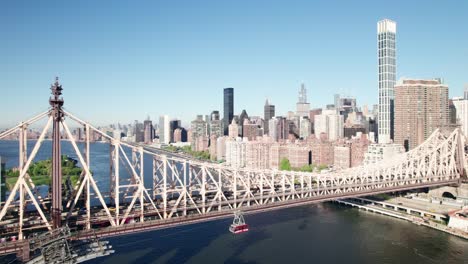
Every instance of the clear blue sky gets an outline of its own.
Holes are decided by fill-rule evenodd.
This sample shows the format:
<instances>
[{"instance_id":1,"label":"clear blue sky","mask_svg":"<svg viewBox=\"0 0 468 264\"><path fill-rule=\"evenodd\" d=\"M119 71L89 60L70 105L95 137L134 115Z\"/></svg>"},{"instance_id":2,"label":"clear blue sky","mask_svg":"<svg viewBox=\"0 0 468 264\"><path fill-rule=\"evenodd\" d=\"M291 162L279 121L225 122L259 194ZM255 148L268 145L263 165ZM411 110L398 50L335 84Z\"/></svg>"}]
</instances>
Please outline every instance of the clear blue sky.
<instances>
[{"instance_id":1,"label":"clear blue sky","mask_svg":"<svg viewBox=\"0 0 468 264\"><path fill-rule=\"evenodd\" d=\"M100 125L118 121L126 123L136 119L142 120L149 114L153 120L162 114L182 118L186 124L198 114L206 114L215 109L222 110L222 87L235 87L235 112L239 114L244 107L250 115L262 115L264 102L267 97L276 105L278 114L284 114L289 110L294 110L300 83L305 82L312 107L320 107L333 101L333 93L342 92L356 97L360 105L377 103L377 91L376 22L389 17L397 22L397 49L398 76L425 78L442 77L449 86L451 96L461 95L464 83L468 83L468 1L294 1L217 1L26 1L3 1L0 5L0 86L1 92L0 115L0 127L11 126L47 108L48 89L55 76L59 76L64 87L65 105L69 110L92 123Z\"/></svg>"}]
</instances>

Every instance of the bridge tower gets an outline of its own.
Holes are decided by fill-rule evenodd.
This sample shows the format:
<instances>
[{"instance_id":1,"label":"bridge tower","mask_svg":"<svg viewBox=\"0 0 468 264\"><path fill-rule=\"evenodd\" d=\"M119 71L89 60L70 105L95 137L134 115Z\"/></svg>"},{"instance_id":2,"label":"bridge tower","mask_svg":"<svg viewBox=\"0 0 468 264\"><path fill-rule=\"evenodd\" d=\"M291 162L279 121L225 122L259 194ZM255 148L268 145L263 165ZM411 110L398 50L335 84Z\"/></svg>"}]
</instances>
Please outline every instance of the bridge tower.
<instances>
[{"instance_id":1,"label":"bridge tower","mask_svg":"<svg viewBox=\"0 0 468 264\"><path fill-rule=\"evenodd\" d=\"M58 77L56 77L56 81L51 87L52 97L48 100L52 108L50 114L53 119L52 144L52 199L51 216L53 223L53 227L57 228L61 226L62 200L62 187L61 144L61 140L60 125L64 117L64 113L62 108L64 101L62 97L62 87L58 81Z\"/></svg>"}]
</instances>

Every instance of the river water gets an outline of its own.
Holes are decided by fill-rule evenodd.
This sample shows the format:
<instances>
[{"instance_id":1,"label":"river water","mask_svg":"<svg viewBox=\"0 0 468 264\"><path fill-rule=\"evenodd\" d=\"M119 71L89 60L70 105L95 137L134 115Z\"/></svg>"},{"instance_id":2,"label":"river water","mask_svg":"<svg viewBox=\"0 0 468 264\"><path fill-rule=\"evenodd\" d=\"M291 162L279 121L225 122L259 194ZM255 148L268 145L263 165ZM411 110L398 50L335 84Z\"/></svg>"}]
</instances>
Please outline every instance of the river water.
<instances>
[{"instance_id":1,"label":"river water","mask_svg":"<svg viewBox=\"0 0 468 264\"><path fill-rule=\"evenodd\" d=\"M113 238L108 239L116 252L110 256L93 260L88 263L246 263L468 263L468 241L426 227L418 226L408 222L331 203L323 203L245 216L247 222L250 226L250 232L234 235L228 232L228 227L232 220L222 220ZM105 189L108 185L109 149L106 144L94 143L92 147L92 168L99 185ZM0 141L0 156L7 158L7 167L16 166L17 142L11 141ZM43 149L39 152L38 159L50 158L51 142L45 142ZM72 156L70 143L63 143L63 152Z\"/></svg>"}]
</instances>

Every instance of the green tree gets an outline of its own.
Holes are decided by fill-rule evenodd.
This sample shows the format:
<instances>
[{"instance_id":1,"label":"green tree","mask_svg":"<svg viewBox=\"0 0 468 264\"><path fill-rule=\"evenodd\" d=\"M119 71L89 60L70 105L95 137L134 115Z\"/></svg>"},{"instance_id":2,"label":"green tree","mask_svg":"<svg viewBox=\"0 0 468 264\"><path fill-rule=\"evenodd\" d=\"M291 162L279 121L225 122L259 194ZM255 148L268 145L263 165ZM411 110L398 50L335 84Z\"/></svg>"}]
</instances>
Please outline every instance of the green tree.
<instances>
[{"instance_id":1,"label":"green tree","mask_svg":"<svg viewBox=\"0 0 468 264\"><path fill-rule=\"evenodd\" d=\"M282 160L281 158L280 165L280 170L288 171L292 170L291 169L290 161L286 158L283 158Z\"/></svg>"},{"instance_id":2,"label":"green tree","mask_svg":"<svg viewBox=\"0 0 468 264\"><path fill-rule=\"evenodd\" d=\"M300 168L299 171L304 172L312 172L314 168L312 164L308 165L305 165Z\"/></svg>"}]
</instances>

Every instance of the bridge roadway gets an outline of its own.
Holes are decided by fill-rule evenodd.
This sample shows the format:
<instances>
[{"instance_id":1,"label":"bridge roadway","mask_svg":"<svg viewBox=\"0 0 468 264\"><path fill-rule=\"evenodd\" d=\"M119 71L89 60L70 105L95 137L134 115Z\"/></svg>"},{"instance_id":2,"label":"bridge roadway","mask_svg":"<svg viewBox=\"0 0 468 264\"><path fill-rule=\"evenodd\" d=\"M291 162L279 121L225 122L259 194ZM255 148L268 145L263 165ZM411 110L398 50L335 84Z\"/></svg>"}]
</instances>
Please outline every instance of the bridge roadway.
<instances>
[{"instance_id":1,"label":"bridge roadway","mask_svg":"<svg viewBox=\"0 0 468 264\"><path fill-rule=\"evenodd\" d=\"M209 212L204 214L189 214L185 216L175 217L169 219L149 220L113 227L109 227L80 231L75 234L74 239L88 239L96 236L100 238L124 235L153 230L169 228L173 227L223 219L233 217L233 210L241 210L245 214L252 214L281 209L334 200L373 195L384 193L402 191L420 188L434 187L459 183L458 179L451 180L435 182L414 184L404 186L400 186L366 190L352 193L341 193L326 195L321 195L305 198L298 198L293 200L277 201L273 203L247 206L234 209L229 209L218 211ZM301 192L296 193L301 195Z\"/></svg>"}]
</instances>

